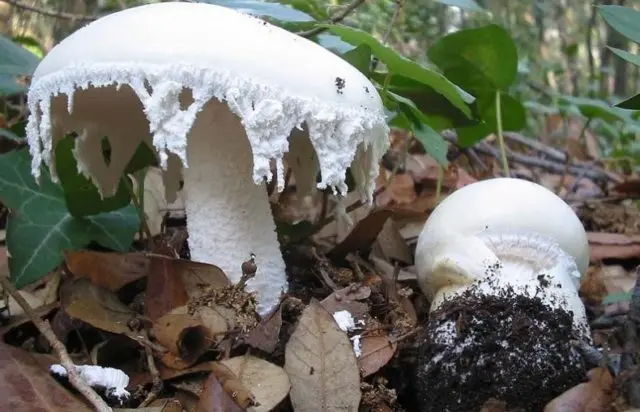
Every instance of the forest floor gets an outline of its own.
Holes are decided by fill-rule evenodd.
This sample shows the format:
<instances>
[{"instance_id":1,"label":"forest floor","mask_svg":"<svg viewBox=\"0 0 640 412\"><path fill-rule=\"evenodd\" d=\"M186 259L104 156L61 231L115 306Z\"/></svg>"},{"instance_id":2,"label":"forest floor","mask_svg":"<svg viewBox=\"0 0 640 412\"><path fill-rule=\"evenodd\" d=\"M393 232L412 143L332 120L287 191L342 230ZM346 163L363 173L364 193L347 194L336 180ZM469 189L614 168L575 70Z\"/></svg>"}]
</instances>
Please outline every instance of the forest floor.
<instances>
[{"instance_id":1,"label":"forest floor","mask_svg":"<svg viewBox=\"0 0 640 412\"><path fill-rule=\"evenodd\" d=\"M66 252L62 267L20 292L37 316L48 318L56 340L66 348L75 364L118 368L129 376L126 401L118 397L117 385L93 385L112 406L150 411L276 411L311 410L320 401L328 412L359 403L362 411L417 411L411 367L430 353L418 345L429 330L429 304L417 285L413 255L418 233L438 201L455 190L476 181L501 175L497 144L492 138L464 151L452 144L449 153L451 164L439 181L439 166L403 133L394 132L392 148L383 159L374 208L365 207L353 198L348 212L355 224L351 227L333 219L327 196L321 193L300 200L291 181L283 193L272 193L275 220L290 228L281 238L291 287L276 311L263 320L256 315L254 296L231 284L217 267L189 261L184 215L175 210L165 218L163 233L153 241L136 241L137 252L114 253L95 248ZM466 399L457 410L492 412L524 410L552 412L627 411L640 407L640 376L636 365L640 340L636 322L640 320L640 302L632 299L634 289L640 290L636 268L640 262L640 211L635 200L640 196L640 177L606 170L594 145L579 146L573 139L562 145L549 139L534 141L517 134L506 134L513 176L534 181L554 191L575 209L588 233L592 263L579 288L590 320L593 343L575 347L581 358L569 358L565 361L587 364L584 375L558 373L568 366L554 358L545 359L538 348L565 339L569 322L565 312L552 311L540 303L509 298L501 301L466 296L463 307L446 307L457 324L469 324L469 313L489 319L522 319L523 325L511 337L526 355L544 360L546 377L509 368L510 362L501 351L494 362L505 367L503 377L468 383L462 394L458 372L473 370L475 364L459 365L430 388L431 410L443 410L447 395ZM39 402L48 411L88 409L87 403L63 377L53 378L49 366L59 362L34 322L34 316L10 298L0 329L3 339L0 363L0 393L14 404L13 410L25 410ZM336 314L346 310L356 322L341 331ZM0 242L4 241L7 209L0 209ZM0 267L7 261L6 247L0 243ZM533 320L545 319L552 329L538 328ZM470 327L471 332L485 337L490 331ZM540 396L551 393L557 397L551 401ZM311 368L305 377L298 371Z\"/></svg>"}]
</instances>

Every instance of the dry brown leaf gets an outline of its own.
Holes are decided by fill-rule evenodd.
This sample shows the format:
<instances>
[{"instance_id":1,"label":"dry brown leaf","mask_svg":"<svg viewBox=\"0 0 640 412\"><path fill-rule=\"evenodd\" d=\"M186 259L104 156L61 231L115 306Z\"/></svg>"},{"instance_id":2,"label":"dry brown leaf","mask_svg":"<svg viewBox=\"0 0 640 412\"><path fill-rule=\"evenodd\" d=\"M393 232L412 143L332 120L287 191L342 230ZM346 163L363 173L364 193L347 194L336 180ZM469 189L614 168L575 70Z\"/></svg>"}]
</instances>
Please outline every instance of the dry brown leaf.
<instances>
[{"instance_id":1,"label":"dry brown leaf","mask_svg":"<svg viewBox=\"0 0 640 412\"><path fill-rule=\"evenodd\" d=\"M640 235L633 236L624 234L597 232L588 232L588 236L591 261L597 262L606 259L626 259L640 256Z\"/></svg>"},{"instance_id":2,"label":"dry brown leaf","mask_svg":"<svg viewBox=\"0 0 640 412\"><path fill-rule=\"evenodd\" d=\"M628 271L619 265L611 265L607 266L593 266L589 268L580 286L580 292L584 299L594 304L599 304L606 296L611 294L628 292L633 289L636 279L635 271Z\"/></svg>"},{"instance_id":3,"label":"dry brown leaf","mask_svg":"<svg viewBox=\"0 0 640 412\"><path fill-rule=\"evenodd\" d=\"M143 253L111 253L91 251L65 251L64 254L65 263L71 273L77 278L85 278L90 279L93 284L114 291L118 290L127 284L144 277L147 276L150 266L149 258Z\"/></svg>"},{"instance_id":4,"label":"dry brown leaf","mask_svg":"<svg viewBox=\"0 0 640 412\"><path fill-rule=\"evenodd\" d=\"M219 289L231 285L231 283L225 273L217 266L205 263L182 259L175 259L173 265L176 272L181 278L189 298L192 299L199 297L209 289ZM156 258L165 259L171 259L163 256L159 256Z\"/></svg>"},{"instance_id":5,"label":"dry brown leaf","mask_svg":"<svg viewBox=\"0 0 640 412\"><path fill-rule=\"evenodd\" d=\"M290 399L295 410L311 412L357 411L361 399L360 376L357 361L349 338L338 326L330 313L314 300L304 310L294 331L285 347L285 369L291 381Z\"/></svg>"},{"instance_id":6,"label":"dry brown leaf","mask_svg":"<svg viewBox=\"0 0 640 412\"><path fill-rule=\"evenodd\" d=\"M359 301L369 298L371 294L371 288L363 285L354 284L336 291L332 293L319 303L326 310L332 314L339 311L346 310L350 312L355 318L362 318L368 313L369 307L367 304Z\"/></svg>"},{"instance_id":7,"label":"dry brown leaf","mask_svg":"<svg viewBox=\"0 0 640 412\"><path fill-rule=\"evenodd\" d=\"M121 302L114 293L106 289L94 285L87 279L79 279L64 284L61 289L61 301L64 309L69 317L83 321L99 329L118 334L131 332L128 326L131 319L135 317L134 312Z\"/></svg>"},{"instance_id":8,"label":"dry brown leaf","mask_svg":"<svg viewBox=\"0 0 640 412\"><path fill-rule=\"evenodd\" d=\"M392 214L392 211L388 209L379 209L372 212L366 217L357 223L351 232L327 254L328 258L338 260L344 258L348 253L366 250L368 250L376 239L386 222Z\"/></svg>"},{"instance_id":9,"label":"dry brown leaf","mask_svg":"<svg viewBox=\"0 0 640 412\"><path fill-rule=\"evenodd\" d=\"M368 376L376 372L390 361L394 356L397 346L396 342L391 342L387 336L363 336L361 339L361 354L357 361L363 378Z\"/></svg>"},{"instance_id":10,"label":"dry brown leaf","mask_svg":"<svg viewBox=\"0 0 640 412\"><path fill-rule=\"evenodd\" d=\"M145 213L148 226L153 236L160 235L165 214L170 211L183 213L184 207L184 203L182 197L182 193L175 188L169 188L169 191L176 191L176 200L172 203L167 203L167 191L165 188L162 169L158 168L149 168L145 174L144 183L144 199L143 209Z\"/></svg>"},{"instance_id":11,"label":"dry brown leaf","mask_svg":"<svg viewBox=\"0 0 640 412\"><path fill-rule=\"evenodd\" d=\"M178 357L187 363L191 364L196 361L199 356L203 354L210 345L211 341L208 331L202 324L200 319L186 314L175 314L171 313L160 318L154 323L153 330L156 340L161 344L168 349L170 353Z\"/></svg>"},{"instance_id":12,"label":"dry brown leaf","mask_svg":"<svg viewBox=\"0 0 640 412\"><path fill-rule=\"evenodd\" d=\"M613 384L613 378L606 368L599 367L593 369L589 372L590 382L582 383L572 388L555 398L545 406L544 412L606 412L611 410L611 388Z\"/></svg>"},{"instance_id":13,"label":"dry brown leaf","mask_svg":"<svg viewBox=\"0 0 640 412\"><path fill-rule=\"evenodd\" d=\"M90 408L57 383L54 378L50 376L47 367L26 351L0 342L0 411L23 412L40 411L52 412L75 411L83 412L92 410Z\"/></svg>"},{"instance_id":14,"label":"dry brown leaf","mask_svg":"<svg viewBox=\"0 0 640 412\"><path fill-rule=\"evenodd\" d=\"M413 203L418 198L415 190L415 183L412 176L409 174L397 174L392 176L390 181L385 190L377 196L376 201L378 205L383 207L389 205L398 204L400 205Z\"/></svg>"},{"instance_id":15,"label":"dry brown leaf","mask_svg":"<svg viewBox=\"0 0 640 412\"><path fill-rule=\"evenodd\" d=\"M248 344L253 347L261 350L267 353L273 353L278 344L280 331L282 326L282 317L281 306L279 306L277 310L270 314L270 316L264 319L254 328L251 331L248 338Z\"/></svg>"},{"instance_id":16,"label":"dry brown leaf","mask_svg":"<svg viewBox=\"0 0 640 412\"><path fill-rule=\"evenodd\" d=\"M195 409L196 412L242 412L245 410L236 403L228 392L224 390L222 385L214 373L210 373L205 383L201 393L200 398Z\"/></svg>"},{"instance_id":17,"label":"dry brown leaf","mask_svg":"<svg viewBox=\"0 0 640 412\"><path fill-rule=\"evenodd\" d=\"M412 256L406 241L399 232L396 222L391 219L386 221L377 238L374 246L374 250L379 251L378 255L388 260L395 260L409 264L413 261Z\"/></svg>"},{"instance_id":18,"label":"dry brown leaf","mask_svg":"<svg viewBox=\"0 0 640 412\"><path fill-rule=\"evenodd\" d=\"M288 375L282 368L267 361L250 355L245 356L240 356L220 361L223 365L227 366L251 393L259 405L249 407L246 411L253 412L269 412L274 408L288 395L290 388L290 383Z\"/></svg>"},{"instance_id":19,"label":"dry brown leaf","mask_svg":"<svg viewBox=\"0 0 640 412\"><path fill-rule=\"evenodd\" d=\"M187 292L183 282L183 278L175 268L181 264L179 259L167 258L157 256L153 256L150 260L150 265L144 304L145 313L150 319L155 320L170 312L174 308L186 305L188 298Z\"/></svg>"}]
</instances>

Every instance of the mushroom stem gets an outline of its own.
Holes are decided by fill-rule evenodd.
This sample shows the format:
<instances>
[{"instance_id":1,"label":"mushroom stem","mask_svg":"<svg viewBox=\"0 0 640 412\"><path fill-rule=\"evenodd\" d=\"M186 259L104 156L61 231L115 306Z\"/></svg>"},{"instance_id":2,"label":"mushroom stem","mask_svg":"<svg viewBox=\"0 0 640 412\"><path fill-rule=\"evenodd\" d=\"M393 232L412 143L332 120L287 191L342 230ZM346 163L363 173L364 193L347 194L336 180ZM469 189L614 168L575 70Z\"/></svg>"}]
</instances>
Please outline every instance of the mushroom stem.
<instances>
[{"instance_id":1,"label":"mushroom stem","mask_svg":"<svg viewBox=\"0 0 640 412\"><path fill-rule=\"evenodd\" d=\"M247 290L258 291L258 310L260 314L268 313L279 301L280 293L286 286L285 266L280 249L266 189L264 184L255 185L252 176L253 154L244 129L238 117L231 113L225 104L212 100L200 112L188 136L187 158L188 166L183 170L185 203L190 252L193 260L213 264L221 268L233 283L240 281L242 274L241 265L253 252L258 269L255 277L247 282Z\"/></svg>"}]
</instances>

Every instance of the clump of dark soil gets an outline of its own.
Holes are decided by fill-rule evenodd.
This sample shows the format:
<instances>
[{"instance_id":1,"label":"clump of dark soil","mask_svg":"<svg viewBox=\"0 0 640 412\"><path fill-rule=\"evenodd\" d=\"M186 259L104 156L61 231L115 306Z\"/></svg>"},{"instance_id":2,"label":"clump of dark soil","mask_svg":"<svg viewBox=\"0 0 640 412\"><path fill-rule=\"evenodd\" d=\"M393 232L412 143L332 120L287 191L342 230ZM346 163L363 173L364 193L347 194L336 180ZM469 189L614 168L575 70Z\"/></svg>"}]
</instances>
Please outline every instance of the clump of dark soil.
<instances>
[{"instance_id":1,"label":"clump of dark soil","mask_svg":"<svg viewBox=\"0 0 640 412\"><path fill-rule=\"evenodd\" d=\"M430 316L418 353L413 384L420 412L467 412L480 411L485 403L490 400L505 402L508 411L541 411L549 401L566 390L586 380L586 371L582 359L569 342L576 338L572 332L572 313L562 309L553 309L543 303L540 298L523 296L506 289L500 296L482 296L472 287L462 295L446 302Z\"/></svg>"}]
</instances>

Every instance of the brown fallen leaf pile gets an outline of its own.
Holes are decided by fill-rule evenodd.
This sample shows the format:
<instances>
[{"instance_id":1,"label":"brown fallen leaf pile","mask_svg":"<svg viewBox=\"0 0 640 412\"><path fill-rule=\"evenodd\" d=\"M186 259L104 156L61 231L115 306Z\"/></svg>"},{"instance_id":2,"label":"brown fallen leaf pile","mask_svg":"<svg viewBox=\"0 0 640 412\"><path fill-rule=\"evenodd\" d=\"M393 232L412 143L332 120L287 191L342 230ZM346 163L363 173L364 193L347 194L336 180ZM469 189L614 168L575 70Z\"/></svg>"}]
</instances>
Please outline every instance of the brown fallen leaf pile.
<instances>
[{"instance_id":1,"label":"brown fallen leaf pile","mask_svg":"<svg viewBox=\"0 0 640 412\"><path fill-rule=\"evenodd\" d=\"M471 149L449 148L450 167L443 171L410 136L394 131L392 146L382 162L375 207L363 207L354 196L347 199L350 219L334 218L329 194L320 192L299 199L292 179L283 193L271 195L290 274L290 289L277 309L264 319L257 316L254 296L231 284L219 267L188 260L182 254L186 237L183 227L167 227L161 216L167 208L181 208L180 199L171 205L162 202L160 179L150 179L145 209L155 236L153 244L141 238L136 252L116 253L92 250L66 251L62 267L20 293L39 315L49 320L57 338L64 344L77 365L97 365L119 369L128 375L127 400L116 404L104 390L96 389L116 410L165 411L305 411L408 411L400 361L412 355L412 340L428 316L429 305L415 282L412 248L426 218L442 197L465 185L500 173L492 138ZM543 412L614 412L640 410L639 333L634 335L634 314L640 314L640 303L632 300L640 257L640 211L630 199L640 196L640 177L602 173L601 181L556 171L565 170L563 159L560 169L548 170L529 161L513 164L514 174L540 183L562 195L579 213L589 233L592 264L579 289L592 319L594 348L576 348L592 362L589 379L548 403ZM90 411L90 405L67 382L50 374L50 366L59 362L19 305L10 297L0 345L0 411ZM532 146L525 138L506 134L512 151L520 153L525 160L557 153L570 156L577 168L589 162L599 171L597 140L588 138L586 148L569 136L563 153L543 142ZM485 412L509 411L500 400L489 400L481 410ZM0 242L0 266L6 262L6 251ZM555 128L559 119L549 119L549 129ZM0 215L0 236L4 226Z\"/></svg>"}]
</instances>

